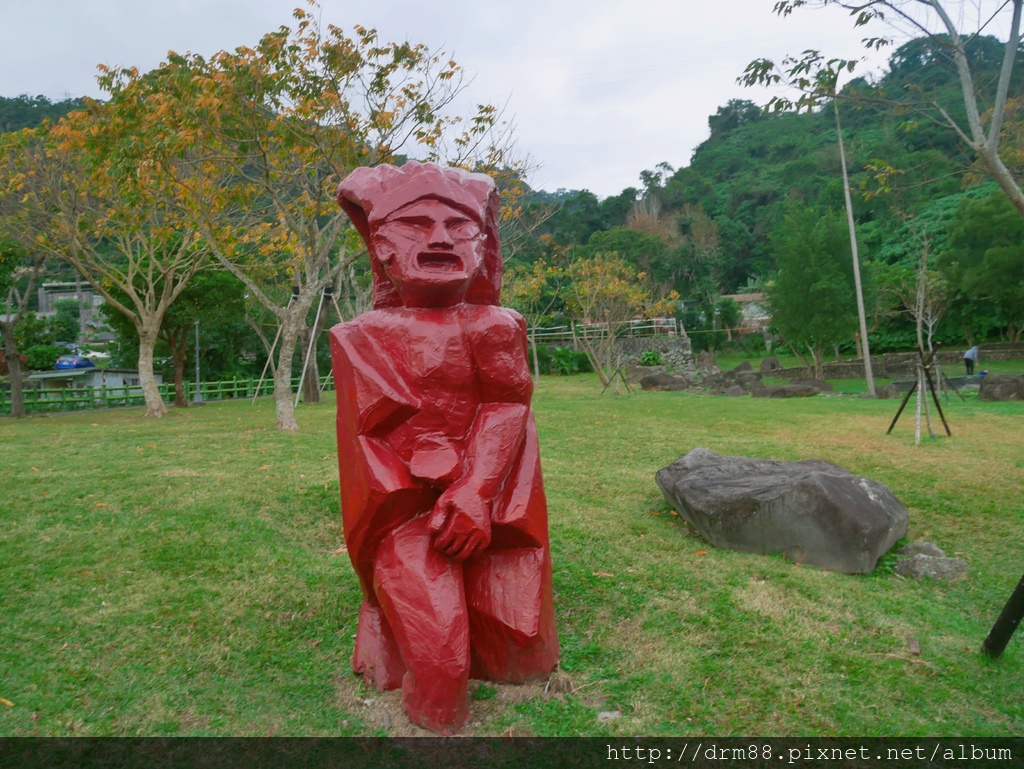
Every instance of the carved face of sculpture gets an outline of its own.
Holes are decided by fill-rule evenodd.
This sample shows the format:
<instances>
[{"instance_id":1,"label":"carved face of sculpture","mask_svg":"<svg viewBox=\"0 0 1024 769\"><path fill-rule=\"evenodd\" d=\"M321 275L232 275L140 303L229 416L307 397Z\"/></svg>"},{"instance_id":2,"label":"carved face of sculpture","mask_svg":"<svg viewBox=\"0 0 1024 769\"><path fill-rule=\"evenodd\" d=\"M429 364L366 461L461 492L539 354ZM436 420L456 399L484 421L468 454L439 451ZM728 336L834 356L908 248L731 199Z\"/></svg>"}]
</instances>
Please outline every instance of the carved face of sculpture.
<instances>
[{"instance_id":1,"label":"carved face of sculpture","mask_svg":"<svg viewBox=\"0 0 1024 769\"><path fill-rule=\"evenodd\" d=\"M451 306L462 301L470 284L481 268L485 236L480 222L466 211L435 199L421 199L395 211L384 220L371 226L377 257L407 307L440 307Z\"/></svg>"}]
</instances>

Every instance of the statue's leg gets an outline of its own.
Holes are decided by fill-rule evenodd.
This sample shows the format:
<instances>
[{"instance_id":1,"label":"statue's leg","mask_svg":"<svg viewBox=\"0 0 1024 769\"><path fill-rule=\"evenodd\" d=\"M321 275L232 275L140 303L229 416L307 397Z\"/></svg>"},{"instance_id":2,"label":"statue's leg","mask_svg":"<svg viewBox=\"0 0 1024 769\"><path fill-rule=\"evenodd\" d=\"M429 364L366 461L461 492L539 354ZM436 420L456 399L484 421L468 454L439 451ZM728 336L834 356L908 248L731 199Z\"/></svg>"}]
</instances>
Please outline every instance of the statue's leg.
<instances>
[{"instance_id":1,"label":"statue's leg","mask_svg":"<svg viewBox=\"0 0 1024 769\"><path fill-rule=\"evenodd\" d=\"M552 571L548 547L493 548L470 559L464 565L466 596L469 612L473 677L500 682L520 683L546 678L557 665L559 652L552 595Z\"/></svg>"},{"instance_id":2,"label":"statue's leg","mask_svg":"<svg viewBox=\"0 0 1024 769\"><path fill-rule=\"evenodd\" d=\"M386 536L377 550L374 572L377 597L406 667L403 683L403 699L407 715L413 722L440 733L452 733L459 730L468 718L469 626L461 565L439 553L432 547L426 517L418 517L395 529Z\"/></svg>"},{"instance_id":3,"label":"statue's leg","mask_svg":"<svg viewBox=\"0 0 1024 769\"><path fill-rule=\"evenodd\" d=\"M396 689L400 686L406 669L389 625L379 606L374 605L368 600L364 600L360 612L353 661L353 671L362 676L368 684L381 691Z\"/></svg>"}]
</instances>

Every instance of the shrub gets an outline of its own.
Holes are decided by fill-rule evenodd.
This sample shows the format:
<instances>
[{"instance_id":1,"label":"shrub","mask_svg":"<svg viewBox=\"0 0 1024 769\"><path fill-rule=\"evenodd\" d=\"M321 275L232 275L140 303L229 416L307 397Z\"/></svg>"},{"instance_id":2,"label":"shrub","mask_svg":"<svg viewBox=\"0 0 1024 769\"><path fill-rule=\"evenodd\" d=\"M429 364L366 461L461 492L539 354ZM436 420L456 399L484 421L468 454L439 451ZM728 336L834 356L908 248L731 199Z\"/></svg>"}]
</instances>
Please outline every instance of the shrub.
<instances>
[{"instance_id":1,"label":"shrub","mask_svg":"<svg viewBox=\"0 0 1024 769\"><path fill-rule=\"evenodd\" d=\"M664 365L664 363L660 352L653 350L645 350L641 355L639 359L639 364L643 366L657 366Z\"/></svg>"},{"instance_id":2,"label":"shrub","mask_svg":"<svg viewBox=\"0 0 1024 769\"><path fill-rule=\"evenodd\" d=\"M27 368L33 370L47 370L54 369L57 359L69 351L65 348L53 345L35 345L26 349L24 353L28 360L27 364Z\"/></svg>"},{"instance_id":3,"label":"shrub","mask_svg":"<svg viewBox=\"0 0 1024 769\"><path fill-rule=\"evenodd\" d=\"M551 350L551 364L553 372L562 375L566 375L591 371L592 368L585 353L575 350L570 347L556 347Z\"/></svg>"},{"instance_id":4,"label":"shrub","mask_svg":"<svg viewBox=\"0 0 1024 769\"><path fill-rule=\"evenodd\" d=\"M552 358L550 348L545 345L539 345L537 348L537 361L539 370L541 374L552 374ZM531 346L528 351L528 361L531 371L533 370L534 352Z\"/></svg>"}]
</instances>

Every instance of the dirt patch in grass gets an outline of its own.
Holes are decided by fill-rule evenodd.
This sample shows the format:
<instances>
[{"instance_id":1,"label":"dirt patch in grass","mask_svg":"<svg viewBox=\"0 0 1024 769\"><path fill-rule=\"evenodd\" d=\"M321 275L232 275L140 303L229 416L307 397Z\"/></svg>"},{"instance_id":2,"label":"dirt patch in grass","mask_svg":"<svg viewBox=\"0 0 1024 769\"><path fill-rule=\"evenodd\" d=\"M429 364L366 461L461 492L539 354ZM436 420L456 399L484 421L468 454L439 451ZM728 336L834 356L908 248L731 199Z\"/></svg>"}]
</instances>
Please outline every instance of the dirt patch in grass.
<instances>
[{"instance_id":1,"label":"dirt patch in grass","mask_svg":"<svg viewBox=\"0 0 1024 769\"><path fill-rule=\"evenodd\" d=\"M509 707L537 700L561 699L579 693L570 676L562 671L555 671L548 681L520 685L502 684L471 680L469 685L470 697L468 722L458 737L485 736L531 736L528 732L513 726L497 733L491 724ZM383 732L390 737L437 737L436 733L422 728L411 722L403 710L401 689L382 692L367 688L359 676L338 674L333 678L338 707L359 720L363 727L360 733Z\"/></svg>"}]
</instances>

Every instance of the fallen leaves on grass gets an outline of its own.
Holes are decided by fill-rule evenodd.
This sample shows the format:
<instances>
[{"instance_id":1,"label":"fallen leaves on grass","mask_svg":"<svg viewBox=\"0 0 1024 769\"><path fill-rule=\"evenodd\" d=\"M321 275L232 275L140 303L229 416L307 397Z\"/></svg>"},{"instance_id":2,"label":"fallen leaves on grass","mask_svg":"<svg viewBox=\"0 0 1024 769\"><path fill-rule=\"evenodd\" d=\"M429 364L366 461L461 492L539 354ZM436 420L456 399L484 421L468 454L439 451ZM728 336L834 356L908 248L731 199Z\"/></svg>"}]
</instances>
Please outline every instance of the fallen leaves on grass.
<instances>
[{"instance_id":1,"label":"fallen leaves on grass","mask_svg":"<svg viewBox=\"0 0 1024 769\"><path fill-rule=\"evenodd\" d=\"M0 704L1 704L8 707L14 707L14 703L9 700L5 698L0 697Z\"/></svg>"},{"instance_id":2,"label":"fallen leaves on grass","mask_svg":"<svg viewBox=\"0 0 1024 769\"><path fill-rule=\"evenodd\" d=\"M593 576L603 578L613 578L615 575L611 573L601 572L593 572Z\"/></svg>"},{"instance_id":3,"label":"fallen leaves on grass","mask_svg":"<svg viewBox=\"0 0 1024 769\"><path fill-rule=\"evenodd\" d=\"M705 550L699 550L694 553L695 556L707 556L709 551Z\"/></svg>"}]
</instances>

